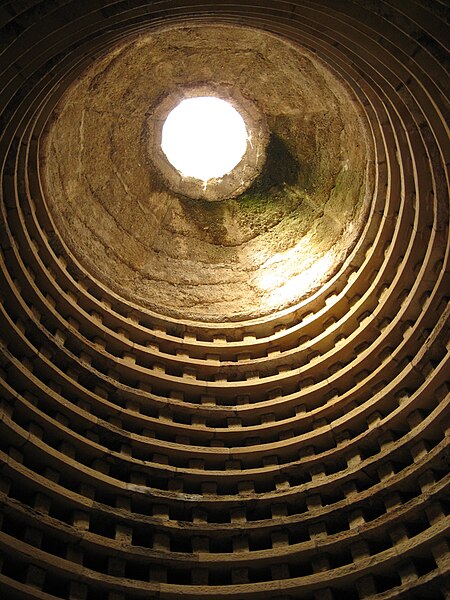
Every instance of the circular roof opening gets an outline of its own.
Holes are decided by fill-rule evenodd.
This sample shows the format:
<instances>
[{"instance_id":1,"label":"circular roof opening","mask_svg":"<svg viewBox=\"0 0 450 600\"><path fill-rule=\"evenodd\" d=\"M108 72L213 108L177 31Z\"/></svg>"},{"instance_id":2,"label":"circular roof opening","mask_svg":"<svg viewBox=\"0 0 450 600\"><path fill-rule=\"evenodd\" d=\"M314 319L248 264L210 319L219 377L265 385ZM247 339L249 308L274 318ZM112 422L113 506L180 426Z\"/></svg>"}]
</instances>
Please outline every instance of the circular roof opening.
<instances>
[{"instance_id":1,"label":"circular roof opening","mask_svg":"<svg viewBox=\"0 0 450 600\"><path fill-rule=\"evenodd\" d=\"M146 135L150 160L167 187L174 192L186 197L209 201L218 201L237 197L245 191L260 173L265 163L269 131L263 114L252 100L242 95L237 87L218 83L212 83L174 90L149 110Z\"/></svg>"},{"instance_id":2,"label":"circular roof opening","mask_svg":"<svg viewBox=\"0 0 450 600\"><path fill-rule=\"evenodd\" d=\"M206 182L211 179L220 178L229 173L236 167L246 152L248 136L245 122L237 110L229 103L222 99L210 96L188 98L179 103L169 114L163 126L161 147L170 163L185 177L192 177Z\"/></svg>"}]
</instances>

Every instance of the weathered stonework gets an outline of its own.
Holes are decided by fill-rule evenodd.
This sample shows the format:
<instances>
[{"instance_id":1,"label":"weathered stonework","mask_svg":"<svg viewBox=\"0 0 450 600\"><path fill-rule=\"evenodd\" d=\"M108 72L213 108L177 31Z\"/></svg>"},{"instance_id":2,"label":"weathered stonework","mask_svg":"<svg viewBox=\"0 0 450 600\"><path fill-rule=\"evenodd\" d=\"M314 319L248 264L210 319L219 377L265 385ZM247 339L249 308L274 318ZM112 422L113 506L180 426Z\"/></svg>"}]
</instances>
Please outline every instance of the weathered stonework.
<instances>
[{"instance_id":1,"label":"weathered stonework","mask_svg":"<svg viewBox=\"0 0 450 600\"><path fill-rule=\"evenodd\" d=\"M5 0L0 3L0 594L1 600L446 600L450 597L449 498L449 224L447 16L444 2L429 0L270 0L226 2L206 0ZM189 73L239 84L263 114L272 133L262 174L240 198L211 202L182 197L169 191L152 167L145 130L150 106L183 83ZM300 292L294 276L308 256L312 267L309 291ZM325 258L338 245L346 257L333 276L326 275ZM247 285L260 273L267 275L256 290ZM308 239L316 244L318 263Z\"/></svg>"},{"instance_id":2,"label":"weathered stonework","mask_svg":"<svg viewBox=\"0 0 450 600\"><path fill-rule=\"evenodd\" d=\"M313 292L335 273L357 241L373 190L373 164L371 147L358 103L344 83L310 52L261 31L229 26L175 27L143 35L112 50L83 73L60 101L43 151L45 192L51 213L70 248L91 273L127 298L154 311L184 319L219 321L257 318L292 306ZM169 188L160 149L155 149L154 134L174 97L205 82L211 87L231 91L254 121L264 148L267 125L270 133L266 160L255 164L261 175L237 198L228 198L210 207L211 196L197 202L182 195L197 195L199 184L170 174ZM208 186L206 193L222 195L229 182L232 196L240 169L230 174L230 181ZM163 115L154 112L161 104ZM268 125L260 123L263 113ZM150 146L156 155L148 156Z\"/></svg>"}]
</instances>

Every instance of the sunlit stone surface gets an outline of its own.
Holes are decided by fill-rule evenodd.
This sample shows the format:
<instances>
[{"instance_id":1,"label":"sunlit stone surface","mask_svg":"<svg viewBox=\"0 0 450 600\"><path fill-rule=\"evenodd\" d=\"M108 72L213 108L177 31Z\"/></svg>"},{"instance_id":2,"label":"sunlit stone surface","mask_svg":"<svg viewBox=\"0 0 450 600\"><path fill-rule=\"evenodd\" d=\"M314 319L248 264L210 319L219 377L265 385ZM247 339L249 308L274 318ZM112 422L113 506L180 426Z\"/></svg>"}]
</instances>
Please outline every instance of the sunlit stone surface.
<instances>
[{"instance_id":1,"label":"sunlit stone surface","mask_svg":"<svg viewBox=\"0 0 450 600\"><path fill-rule=\"evenodd\" d=\"M332 278L357 243L373 193L373 164L371 146L358 103L344 83L311 53L264 32L240 27L208 25L166 29L137 37L97 60L72 86L60 102L42 150L43 180L50 212L70 249L90 273L131 301L159 313L190 320L214 321L252 319L292 308ZM224 98L238 92L243 102L231 102L236 109L245 108L245 125L239 123L240 146L235 157L220 170L232 169L222 180L208 180L213 174L205 158L215 158L224 136L235 139L235 132L220 118L207 119L204 107L199 111L210 141L201 145L203 171L195 172L201 180L186 178L174 168L169 177L154 159L163 152L157 137L171 110L192 94ZM253 123L263 114L269 134L262 169L247 189L235 197L210 195L216 181L219 190L226 177L247 179L247 157L255 143ZM184 140L176 145L189 149L189 158L199 137L198 124L190 116ZM245 158L233 169L233 165L247 144ZM187 172L191 167L180 165L176 168ZM212 92L197 94L199 88Z\"/></svg>"}]
</instances>

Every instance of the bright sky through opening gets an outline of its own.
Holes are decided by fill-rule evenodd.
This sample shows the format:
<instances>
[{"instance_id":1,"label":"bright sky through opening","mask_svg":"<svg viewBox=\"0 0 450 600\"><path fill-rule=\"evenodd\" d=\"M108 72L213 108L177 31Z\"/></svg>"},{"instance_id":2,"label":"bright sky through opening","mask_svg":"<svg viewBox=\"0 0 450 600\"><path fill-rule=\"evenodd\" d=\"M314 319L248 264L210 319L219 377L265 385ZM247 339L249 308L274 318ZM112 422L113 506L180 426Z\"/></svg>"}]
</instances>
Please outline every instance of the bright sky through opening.
<instances>
[{"instance_id":1,"label":"bright sky through opening","mask_svg":"<svg viewBox=\"0 0 450 600\"><path fill-rule=\"evenodd\" d=\"M219 178L230 172L241 160L246 150L247 142L247 133L244 121L239 113L227 101L214 97L197 97L184 100L170 112L163 126L161 147L170 163L183 175L199 179L205 182L213 178Z\"/></svg>"}]
</instances>

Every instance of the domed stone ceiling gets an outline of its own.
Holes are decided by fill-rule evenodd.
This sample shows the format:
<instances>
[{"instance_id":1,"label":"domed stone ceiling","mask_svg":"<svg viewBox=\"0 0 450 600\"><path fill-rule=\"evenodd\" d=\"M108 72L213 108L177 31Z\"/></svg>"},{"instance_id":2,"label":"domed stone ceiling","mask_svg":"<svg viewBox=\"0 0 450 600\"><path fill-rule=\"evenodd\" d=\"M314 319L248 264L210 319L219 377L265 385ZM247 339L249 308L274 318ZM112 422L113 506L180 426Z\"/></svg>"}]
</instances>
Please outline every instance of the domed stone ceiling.
<instances>
[{"instance_id":1,"label":"domed stone ceiling","mask_svg":"<svg viewBox=\"0 0 450 600\"><path fill-rule=\"evenodd\" d=\"M441 0L271 0L229 3L218 0L100 0L9 0L1 3L0 190L0 599L54 600L446 600L450 597L449 498L449 245L448 15ZM271 136L259 177L235 198L194 200L190 181L175 193L158 170L154 132L161 110L199 86L220 94L228 90L256 109ZM162 24L190 27L158 31Z\"/></svg>"},{"instance_id":2,"label":"domed stone ceiling","mask_svg":"<svg viewBox=\"0 0 450 600\"><path fill-rule=\"evenodd\" d=\"M214 321L252 319L294 306L335 274L357 241L373 191L371 142L356 100L344 84L309 51L262 31L232 26L211 26L168 27L128 40L95 62L68 90L56 111L42 151L46 201L57 226L73 254L99 280L130 301L154 311L183 319ZM212 203L171 192L152 160L152 130L155 111L167 98L182 99L187 90L200 84L217 96L221 88L229 87L258 108L265 117L270 134L264 167L249 189L239 196Z\"/></svg>"}]
</instances>

